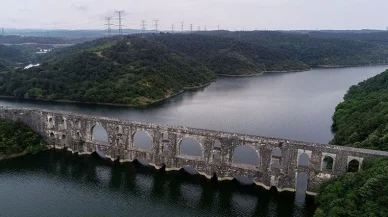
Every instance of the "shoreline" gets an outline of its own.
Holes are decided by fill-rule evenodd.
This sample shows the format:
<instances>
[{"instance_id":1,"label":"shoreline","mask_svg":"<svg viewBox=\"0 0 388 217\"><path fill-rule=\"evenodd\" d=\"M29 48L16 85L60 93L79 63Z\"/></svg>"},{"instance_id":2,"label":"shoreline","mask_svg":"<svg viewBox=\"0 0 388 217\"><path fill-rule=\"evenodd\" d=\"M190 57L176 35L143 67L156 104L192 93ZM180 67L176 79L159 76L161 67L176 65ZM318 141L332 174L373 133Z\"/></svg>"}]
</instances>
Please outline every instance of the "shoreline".
<instances>
[{"instance_id":1,"label":"shoreline","mask_svg":"<svg viewBox=\"0 0 388 217\"><path fill-rule=\"evenodd\" d=\"M167 100L182 94L186 91L199 89L202 88L206 87L212 84L214 82L210 82L210 83L192 87L185 87L180 91L171 95L144 105L132 105L113 103L106 103L88 102L84 102L68 100L52 100L42 99L22 98L16 98L18 97L0 95L0 99L13 99L26 100L39 102L40 101L45 102L66 103L75 104L96 105L114 106L117 107L138 108L150 106Z\"/></svg>"},{"instance_id":2,"label":"shoreline","mask_svg":"<svg viewBox=\"0 0 388 217\"><path fill-rule=\"evenodd\" d=\"M214 81L208 83L197 86L189 87L185 87L180 91L169 96L156 100L144 105L131 105L127 104L109 103L87 102L74 101L70 100L53 100L43 99L21 98L16 98L18 97L0 95L0 99L12 99L27 100L39 102L40 101L45 102L66 103L75 104L96 105L100 105L120 107L135 108L143 108L157 104L180 95L184 93L185 91L189 91L203 88L211 85ZM265 71L257 73L242 75L217 74L215 75L218 77L248 77L259 76L272 73L287 73L306 72L310 71L314 69L322 69L345 68L362 67L375 66L379 66L388 65L388 64L380 63L382 64L351 65L345 66L326 65L328 66L322 65L317 67L313 67L309 69L303 70L278 71Z\"/></svg>"},{"instance_id":3,"label":"shoreline","mask_svg":"<svg viewBox=\"0 0 388 217\"><path fill-rule=\"evenodd\" d=\"M361 67L376 66L380 66L387 65L388 67L388 63L377 63L373 64L367 64L345 65L318 65L317 67L313 67L313 69L328 69L335 68L333 69L338 68L346 68Z\"/></svg>"},{"instance_id":4,"label":"shoreline","mask_svg":"<svg viewBox=\"0 0 388 217\"><path fill-rule=\"evenodd\" d=\"M268 71L264 71L259 73L245 74L240 75L226 74L217 74L217 76L224 77L249 77L258 76L271 73L286 73L301 72L305 72L310 71L314 68L309 68L311 69L301 70L292 70Z\"/></svg>"},{"instance_id":5,"label":"shoreline","mask_svg":"<svg viewBox=\"0 0 388 217\"><path fill-rule=\"evenodd\" d=\"M22 153L7 155L0 155L0 161L11 159L23 156L27 154L26 152L22 152Z\"/></svg>"}]
</instances>

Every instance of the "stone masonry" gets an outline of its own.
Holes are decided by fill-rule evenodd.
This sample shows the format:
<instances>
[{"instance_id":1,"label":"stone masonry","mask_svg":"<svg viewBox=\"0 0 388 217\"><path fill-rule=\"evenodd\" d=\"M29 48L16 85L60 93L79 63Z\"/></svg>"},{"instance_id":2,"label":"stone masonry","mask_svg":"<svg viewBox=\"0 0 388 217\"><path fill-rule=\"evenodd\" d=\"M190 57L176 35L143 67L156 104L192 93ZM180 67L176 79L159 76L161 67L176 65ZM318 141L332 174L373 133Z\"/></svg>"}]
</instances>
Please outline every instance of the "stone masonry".
<instances>
[{"instance_id":1,"label":"stone masonry","mask_svg":"<svg viewBox=\"0 0 388 217\"><path fill-rule=\"evenodd\" d=\"M298 174L306 174L308 178L307 194L315 194L318 190L320 183L333 177L347 172L348 165L351 161L359 163L360 169L364 160L383 156L388 157L388 152L361 149L323 144L319 144L240 134L165 125L144 123L122 120L45 110L8 108L0 107L0 119L14 120L23 122L40 134L52 146L59 148L67 148L72 151L81 154L89 154L96 151L103 152L110 158L122 162L128 162L141 159L158 168L164 168L168 170L178 170L185 167L195 168L199 173L209 178L216 177L220 180L241 177L248 177L253 179L255 183L266 188L275 187L280 191L295 191ZM236 148L243 145L251 147L259 156L260 161L258 165L251 165L233 163L233 155ZM202 156L188 156L180 153L181 141L185 138L191 138L198 141L202 151ZM152 149L141 149L134 146L134 135L139 131L145 131L152 139ZM96 125L102 126L108 134L108 142L97 142L93 140L93 130ZM331 170L324 167L324 159L329 156L333 161ZM302 155L308 158L308 164L303 166L298 163ZM168 135L166 140L163 135ZM221 145L216 147L216 143Z\"/></svg>"}]
</instances>

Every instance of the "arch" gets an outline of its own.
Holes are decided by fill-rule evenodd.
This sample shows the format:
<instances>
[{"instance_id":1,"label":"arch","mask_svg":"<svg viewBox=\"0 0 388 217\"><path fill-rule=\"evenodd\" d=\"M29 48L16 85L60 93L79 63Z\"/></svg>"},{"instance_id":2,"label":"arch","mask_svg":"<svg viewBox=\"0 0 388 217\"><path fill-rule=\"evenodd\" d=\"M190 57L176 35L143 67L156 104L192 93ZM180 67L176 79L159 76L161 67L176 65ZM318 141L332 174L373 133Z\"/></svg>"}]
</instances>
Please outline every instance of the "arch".
<instances>
[{"instance_id":1,"label":"arch","mask_svg":"<svg viewBox=\"0 0 388 217\"><path fill-rule=\"evenodd\" d=\"M273 149L272 153L272 157L277 157L281 158L282 156L282 152L280 148L278 147L274 149Z\"/></svg>"},{"instance_id":2,"label":"arch","mask_svg":"<svg viewBox=\"0 0 388 217\"><path fill-rule=\"evenodd\" d=\"M184 166L182 169L183 171L191 175L195 175L199 174L198 170L191 166Z\"/></svg>"},{"instance_id":3,"label":"arch","mask_svg":"<svg viewBox=\"0 0 388 217\"><path fill-rule=\"evenodd\" d=\"M51 116L48 121L49 123L53 123L53 118Z\"/></svg>"},{"instance_id":4,"label":"arch","mask_svg":"<svg viewBox=\"0 0 388 217\"><path fill-rule=\"evenodd\" d=\"M185 138L181 140L180 145L180 155L184 155L195 156L203 157L202 144L201 146L200 142L195 139L191 138Z\"/></svg>"},{"instance_id":5,"label":"arch","mask_svg":"<svg viewBox=\"0 0 388 217\"><path fill-rule=\"evenodd\" d=\"M100 125L101 124L97 124L92 127L92 141L105 142L109 142L108 138L108 134L105 128Z\"/></svg>"},{"instance_id":6,"label":"arch","mask_svg":"<svg viewBox=\"0 0 388 217\"><path fill-rule=\"evenodd\" d=\"M55 137L54 133L51 132L50 135L51 138L54 138Z\"/></svg>"},{"instance_id":7,"label":"arch","mask_svg":"<svg viewBox=\"0 0 388 217\"><path fill-rule=\"evenodd\" d=\"M140 148L143 149L152 149L153 145L152 137L151 137L147 131L142 130L135 132L133 139L134 147Z\"/></svg>"},{"instance_id":8,"label":"arch","mask_svg":"<svg viewBox=\"0 0 388 217\"><path fill-rule=\"evenodd\" d=\"M360 167L360 162L358 160L354 159L352 160L348 163L347 172L358 172Z\"/></svg>"},{"instance_id":9,"label":"arch","mask_svg":"<svg viewBox=\"0 0 388 217\"><path fill-rule=\"evenodd\" d=\"M219 140L215 140L214 144L213 149L221 149L221 142Z\"/></svg>"},{"instance_id":10,"label":"arch","mask_svg":"<svg viewBox=\"0 0 388 217\"><path fill-rule=\"evenodd\" d=\"M167 143L163 143L165 144L162 144L162 151L160 151L164 154L169 154L170 153L169 146Z\"/></svg>"},{"instance_id":11,"label":"arch","mask_svg":"<svg viewBox=\"0 0 388 217\"><path fill-rule=\"evenodd\" d=\"M304 203L305 201L306 196L306 192L308 189L308 187L309 177L307 173L302 172L297 174L296 186L296 190L295 199L297 203Z\"/></svg>"},{"instance_id":12,"label":"arch","mask_svg":"<svg viewBox=\"0 0 388 217\"><path fill-rule=\"evenodd\" d=\"M221 153L217 150L213 150L212 154L212 158L213 162L217 163L221 162Z\"/></svg>"},{"instance_id":13,"label":"arch","mask_svg":"<svg viewBox=\"0 0 388 217\"><path fill-rule=\"evenodd\" d=\"M169 140L169 136L167 132L162 134L162 139L164 142L168 142Z\"/></svg>"},{"instance_id":14,"label":"arch","mask_svg":"<svg viewBox=\"0 0 388 217\"><path fill-rule=\"evenodd\" d=\"M142 158L137 158L133 161L136 165L137 162L138 165L146 167L149 166L149 162L146 160Z\"/></svg>"},{"instance_id":15,"label":"arch","mask_svg":"<svg viewBox=\"0 0 388 217\"><path fill-rule=\"evenodd\" d=\"M242 185L250 185L254 184L254 179L252 177L244 176L237 176L239 177L235 177L235 180Z\"/></svg>"},{"instance_id":16,"label":"arch","mask_svg":"<svg viewBox=\"0 0 388 217\"><path fill-rule=\"evenodd\" d=\"M334 165L334 161L333 157L329 156L325 156L322 163L322 169L325 170L332 170Z\"/></svg>"},{"instance_id":17,"label":"arch","mask_svg":"<svg viewBox=\"0 0 388 217\"><path fill-rule=\"evenodd\" d=\"M232 159L233 163L241 164L252 165L258 167L260 164L260 157L259 152L254 149L251 145L242 145L244 146L239 146L234 150L233 157Z\"/></svg>"},{"instance_id":18,"label":"arch","mask_svg":"<svg viewBox=\"0 0 388 217\"><path fill-rule=\"evenodd\" d=\"M271 170L276 169L280 169L281 166L280 165L279 161L273 161L271 164Z\"/></svg>"},{"instance_id":19,"label":"arch","mask_svg":"<svg viewBox=\"0 0 388 217\"><path fill-rule=\"evenodd\" d=\"M298 159L298 166L308 167L309 165L309 155L307 153L304 153L300 154L300 155Z\"/></svg>"}]
</instances>

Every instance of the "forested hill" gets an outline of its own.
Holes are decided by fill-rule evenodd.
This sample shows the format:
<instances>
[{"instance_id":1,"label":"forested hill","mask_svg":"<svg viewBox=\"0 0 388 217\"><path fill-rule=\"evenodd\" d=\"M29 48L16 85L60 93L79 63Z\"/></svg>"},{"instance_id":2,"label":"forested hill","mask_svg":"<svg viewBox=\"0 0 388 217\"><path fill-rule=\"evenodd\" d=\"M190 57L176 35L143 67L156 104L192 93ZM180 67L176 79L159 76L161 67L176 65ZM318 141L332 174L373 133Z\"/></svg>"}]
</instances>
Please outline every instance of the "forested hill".
<instances>
[{"instance_id":1,"label":"forested hill","mask_svg":"<svg viewBox=\"0 0 388 217\"><path fill-rule=\"evenodd\" d=\"M0 91L1 95L11 96L21 98L27 98L49 100L64 100L99 103L107 103L122 104L134 106L150 104L178 93L187 87L193 87L209 83L215 80L215 74L204 66L185 56L178 53L155 41L137 37L126 37L124 38L114 38L107 40L103 39L95 42L91 45L87 44L74 47L65 48L61 51L63 55L59 58L53 57L44 62L38 67L34 67L28 70L17 70L4 74L0 74Z\"/></svg>"},{"instance_id":2,"label":"forested hill","mask_svg":"<svg viewBox=\"0 0 388 217\"><path fill-rule=\"evenodd\" d=\"M19 50L9 46L1 45L0 46L0 72L4 70L10 69L9 68L9 67L14 65L16 61L17 62L24 61L25 59L23 53Z\"/></svg>"},{"instance_id":3,"label":"forested hill","mask_svg":"<svg viewBox=\"0 0 388 217\"><path fill-rule=\"evenodd\" d=\"M259 45L228 38L202 35L196 34L160 34L156 35L147 35L147 37L157 41L179 52L184 53L206 66L217 74L236 75L243 75L256 74L264 72L279 71L293 71L308 70L310 67L300 61L296 60L295 58L273 49Z\"/></svg>"},{"instance_id":4,"label":"forested hill","mask_svg":"<svg viewBox=\"0 0 388 217\"><path fill-rule=\"evenodd\" d=\"M350 146L371 149L375 149L388 151L388 70L357 85L351 87L345 96L343 102L337 106L333 119L333 124L332 129L335 134L334 138L332 141L333 144Z\"/></svg>"},{"instance_id":5,"label":"forested hill","mask_svg":"<svg viewBox=\"0 0 388 217\"><path fill-rule=\"evenodd\" d=\"M328 33L324 37L321 33L321 37L311 34L304 34L296 32L259 31L241 31L237 32L221 31L208 31L206 32L200 32L197 34L210 35L231 38L242 41L258 44L274 50L278 50L313 67L351 66L374 64L388 64L388 46L382 43L375 42L381 40L381 35L367 35L361 36L356 33L349 33L341 37ZM361 40L363 37L366 40Z\"/></svg>"}]
</instances>

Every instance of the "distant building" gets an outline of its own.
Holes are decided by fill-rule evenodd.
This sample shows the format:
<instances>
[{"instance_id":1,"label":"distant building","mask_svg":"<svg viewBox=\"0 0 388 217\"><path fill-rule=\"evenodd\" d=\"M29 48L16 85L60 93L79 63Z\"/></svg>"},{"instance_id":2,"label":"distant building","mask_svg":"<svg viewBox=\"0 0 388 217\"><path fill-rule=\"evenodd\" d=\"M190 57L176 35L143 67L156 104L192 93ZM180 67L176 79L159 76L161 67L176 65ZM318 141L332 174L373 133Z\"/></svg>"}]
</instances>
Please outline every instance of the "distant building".
<instances>
[{"instance_id":1,"label":"distant building","mask_svg":"<svg viewBox=\"0 0 388 217\"><path fill-rule=\"evenodd\" d=\"M38 51L35 53L40 54L45 54L51 51L53 49L42 49L38 48Z\"/></svg>"}]
</instances>

